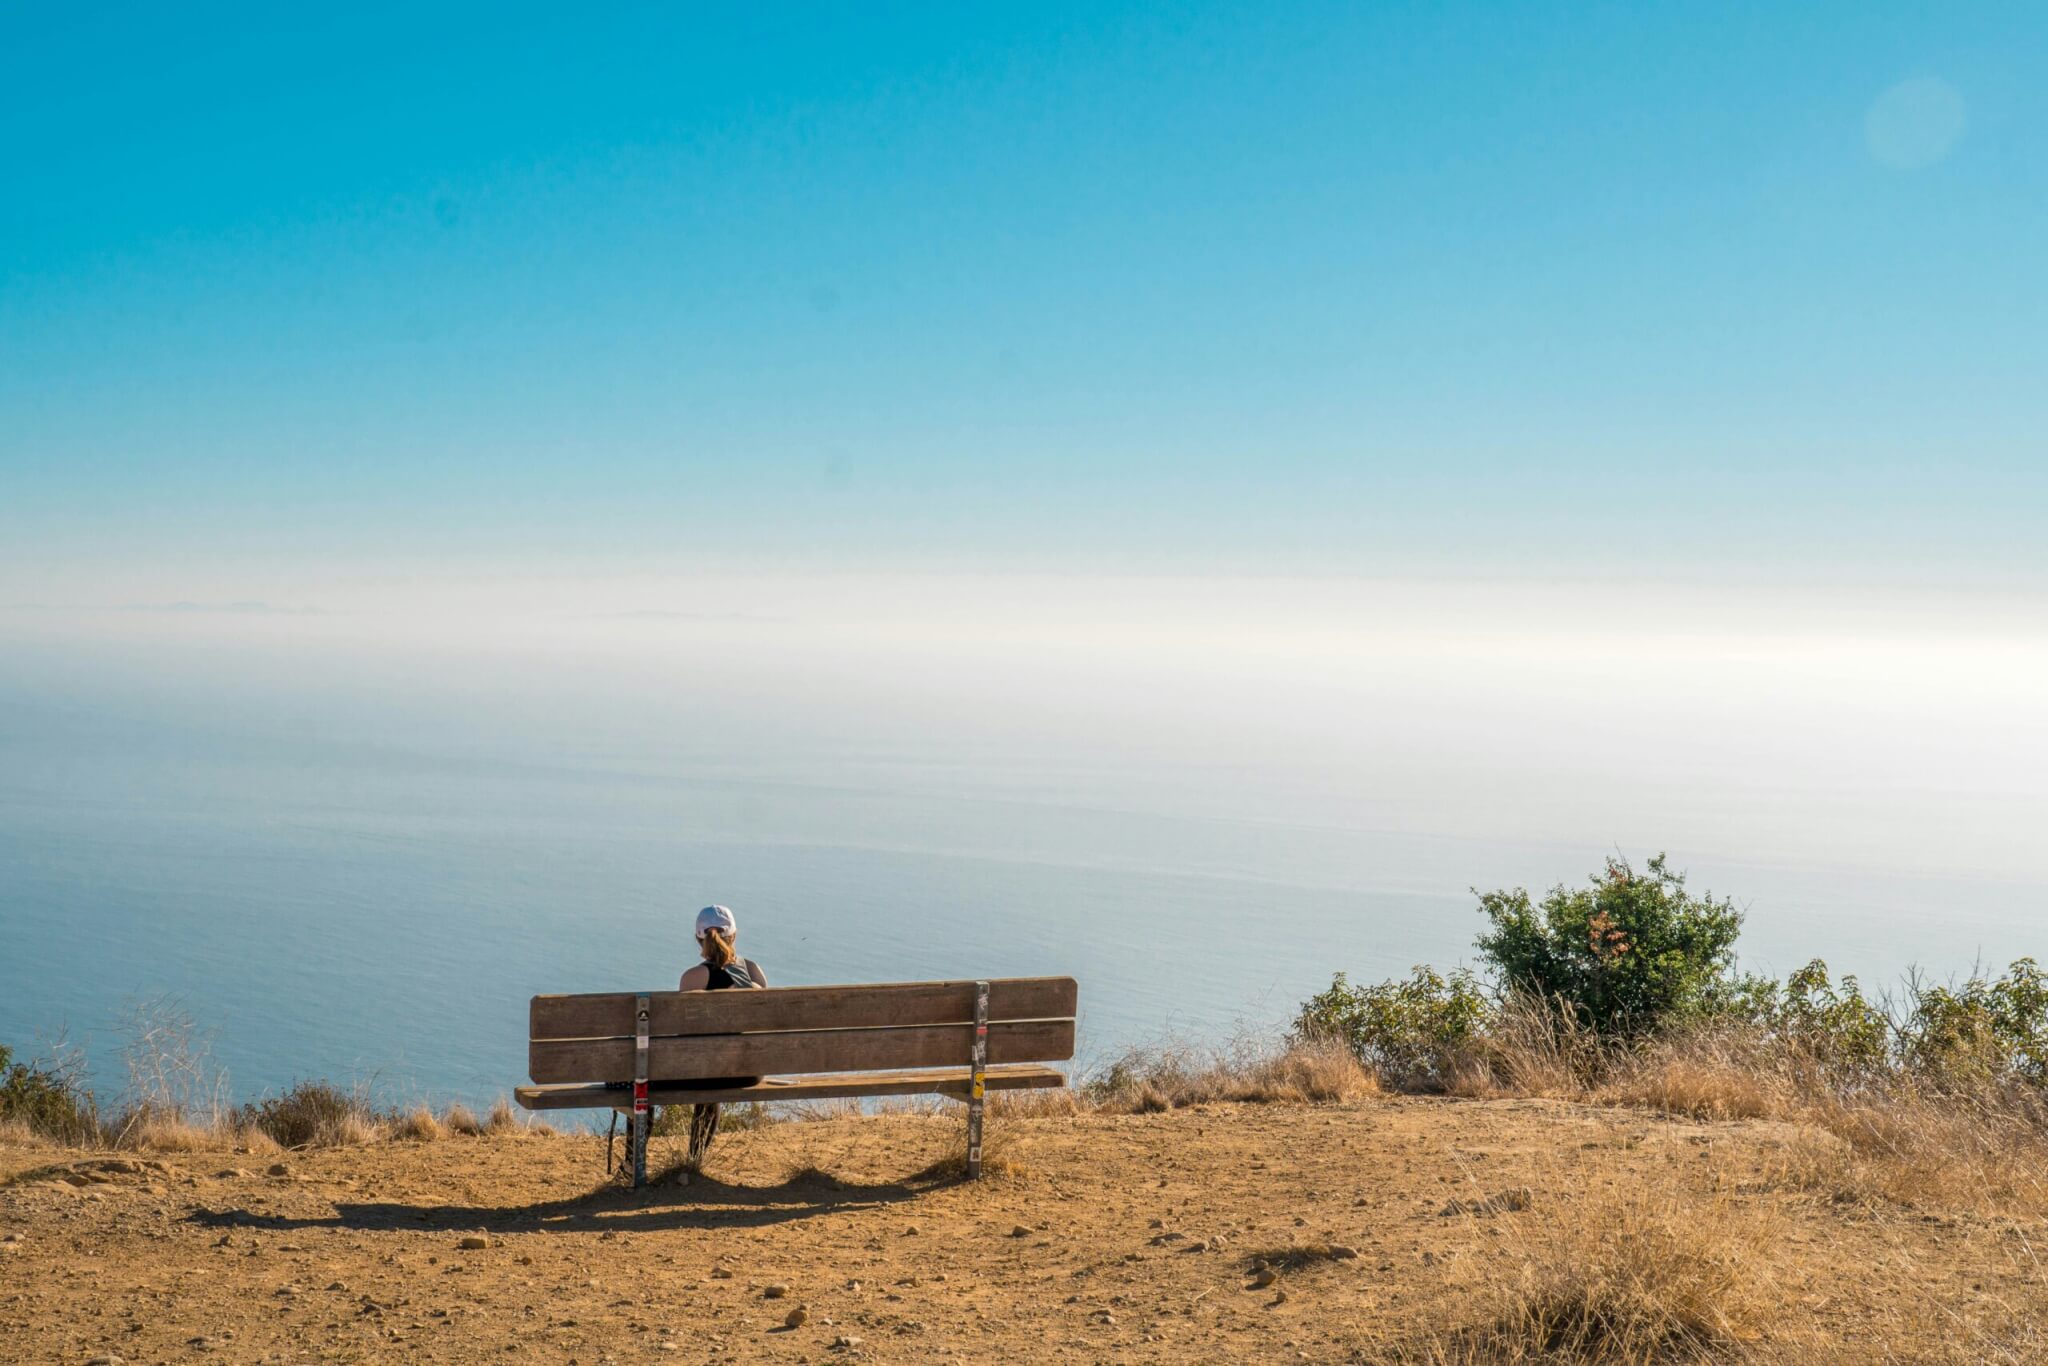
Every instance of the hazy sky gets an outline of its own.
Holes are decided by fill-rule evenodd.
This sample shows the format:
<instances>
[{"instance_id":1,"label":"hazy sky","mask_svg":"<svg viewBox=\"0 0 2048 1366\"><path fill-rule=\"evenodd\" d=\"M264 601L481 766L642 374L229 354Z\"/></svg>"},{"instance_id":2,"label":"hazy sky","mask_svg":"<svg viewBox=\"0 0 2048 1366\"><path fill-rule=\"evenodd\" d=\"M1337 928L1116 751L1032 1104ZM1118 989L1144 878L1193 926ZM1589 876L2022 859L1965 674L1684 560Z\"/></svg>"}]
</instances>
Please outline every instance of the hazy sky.
<instances>
[{"instance_id":1,"label":"hazy sky","mask_svg":"<svg viewBox=\"0 0 2048 1366\"><path fill-rule=\"evenodd\" d=\"M2048 10L2037 4L1867 4L763 6L13 6L0 15L0 603L332 602L375 582L728 569L963 569L1779 580L2039 587L2048 580L2048 332Z\"/></svg>"}]
</instances>

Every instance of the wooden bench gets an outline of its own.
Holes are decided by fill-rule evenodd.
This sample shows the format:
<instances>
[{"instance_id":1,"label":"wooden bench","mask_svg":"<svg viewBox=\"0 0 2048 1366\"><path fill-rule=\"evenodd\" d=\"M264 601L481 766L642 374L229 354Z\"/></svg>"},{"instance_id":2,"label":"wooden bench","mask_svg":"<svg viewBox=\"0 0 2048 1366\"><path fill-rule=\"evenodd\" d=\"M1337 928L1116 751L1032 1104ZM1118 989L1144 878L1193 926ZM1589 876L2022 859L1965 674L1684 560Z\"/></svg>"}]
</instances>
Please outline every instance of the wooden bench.
<instances>
[{"instance_id":1,"label":"wooden bench","mask_svg":"<svg viewBox=\"0 0 2048 1366\"><path fill-rule=\"evenodd\" d=\"M528 1110L608 1108L631 1116L628 1149L633 1185L643 1185L651 1106L935 1094L965 1101L968 1107L968 1174L978 1177L985 1091L1063 1086L1066 1077L1045 1063L1073 1057L1078 988L1072 977L770 988L754 990L538 995L530 1001L529 1086L515 1088L515 1099ZM663 1079L756 1077L758 1084L707 1089Z\"/></svg>"}]
</instances>

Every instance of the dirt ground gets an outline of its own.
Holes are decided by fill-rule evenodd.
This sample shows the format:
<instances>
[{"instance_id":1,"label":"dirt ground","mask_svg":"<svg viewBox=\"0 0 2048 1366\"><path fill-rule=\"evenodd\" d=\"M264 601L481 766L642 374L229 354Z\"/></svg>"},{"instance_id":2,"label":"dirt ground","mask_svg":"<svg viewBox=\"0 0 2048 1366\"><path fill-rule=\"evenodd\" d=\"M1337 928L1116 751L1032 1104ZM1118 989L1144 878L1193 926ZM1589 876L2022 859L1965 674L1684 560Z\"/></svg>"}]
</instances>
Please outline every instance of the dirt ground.
<instances>
[{"instance_id":1,"label":"dirt ground","mask_svg":"<svg viewBox=\"0 0 2048 1366\"><path fill-rule=\"evenodd\" d=\"M956 1147L961 1125L952 1115L860 1117L783 1124L722 1136L703 1177L635 1194L603 1186L603 1140L581 1135L384 1143L277 1156L227 1152L97 1157L33 1144L0 1148L0 1358L10 1362L645 1360L929 1361L1379 1360L1479 1317L1595 1199L1633 1190L1743 1206L1771 1219L1764 1277L1779 1306L1748 1351L1811 1361L2029 1359L2013 1328L2048 1314L2048 1284L2034 1259L2048 1228L1986 1213L1848 1205L1770 1178L1789 1137L1770 1123L1706 1124L1551 1102L1375 1098L1338 1106L1216 1105L1153 1115L1001 1119L994 1126L1005 1171L974 1184L918 1174ZM1334 1250L1256 1286L1253 1261L1299 1245Z\"/></svg>"}]
</instances>

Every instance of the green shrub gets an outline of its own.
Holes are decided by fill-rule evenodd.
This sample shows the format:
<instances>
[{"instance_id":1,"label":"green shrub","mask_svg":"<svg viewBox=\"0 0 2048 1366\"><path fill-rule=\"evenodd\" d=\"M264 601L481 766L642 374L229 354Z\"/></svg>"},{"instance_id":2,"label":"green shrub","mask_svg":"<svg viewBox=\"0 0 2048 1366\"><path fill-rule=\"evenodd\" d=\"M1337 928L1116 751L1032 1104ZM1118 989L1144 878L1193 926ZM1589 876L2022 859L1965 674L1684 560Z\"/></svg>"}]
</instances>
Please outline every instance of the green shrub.
<instances>
[{"instance_id":1,"label":"green shrub","mask_svg":"<svg viewBox=\"0 0 2048 1366\"><path fill-rule=\"evenodd\" d=\"M1307 1041L1336 1040L1342 1043L1390 1089L1437 1091L1447 1088L1462 1067L1472 1065L1492 1014L1492 1005L1475 976L1459 969L1446 976L1419 965L1407 980L1393 980L1370 986L1352 986L1341 972L1329 988L1303 1004L1294 1026L1295 1037Z\"/></svg>"},{"instance_id":2,"label":"green shrub","mask_svg":"<svg viewBox=\"0 0 2048 1366\"><path fill-rule=\"evenodd\" d=\"M1524 889L1481 894L1481 910L1494 927L1477 942L1483 957L1496 969L1505 988L1560 1002L1600 1034L1640 1034L1686 1014L1710 1009L1725 989L1742 918L1731 902L1687 893L1683 874L1670 871L1661 853L1640 874L1624 860L1612 859L1587 889L1554 888L1538 906Z\"/></svg>"},{"instance_id":3,"label":"green shrub","mask_svg":"<svg viewBox=\"0 0 2048 1366\"><path fill-rule=\"evenodd\" d=\"M1835 985L1825 962L1817 959L1790 975L1784 983L1750 976L1730 986L1712 1008L1716 1016L1756 1029L1766 1041L1843 1078L1873 1078L1892 1065L1892 1023L1887 1011L1863 997L1858 979L1848 975Z\"/></svg>"},{"instance_id":4,"label":"green shrub","mask_svg":"<svg viewBox=\"0 0 2048 1366\"><path fill-rule=\"evenodd\" d=\"M1937 1083L1962 1085L2013 1080L2036 1086L2048 1085L2048 977L2032 958L2022 958L1993 982L1976 975L1957 987L1915 985L1910 1013L1899 1031L1902 1062Z\"/></svg>"},{"instance_id":5,"label":"green shrub","mask_svg":"<svg viewBox=\"0 0 2048 1366\"><path fill-rule=\"evenodd\" d=\"M78 1144L97 1141L100 1129L96 1103L74 1070L59 1064L46 1065L14 1062L12 1050L0 1045L0 1118L23 1122L37 1135L62 1142Z\"/></svg>"}]
</instances>

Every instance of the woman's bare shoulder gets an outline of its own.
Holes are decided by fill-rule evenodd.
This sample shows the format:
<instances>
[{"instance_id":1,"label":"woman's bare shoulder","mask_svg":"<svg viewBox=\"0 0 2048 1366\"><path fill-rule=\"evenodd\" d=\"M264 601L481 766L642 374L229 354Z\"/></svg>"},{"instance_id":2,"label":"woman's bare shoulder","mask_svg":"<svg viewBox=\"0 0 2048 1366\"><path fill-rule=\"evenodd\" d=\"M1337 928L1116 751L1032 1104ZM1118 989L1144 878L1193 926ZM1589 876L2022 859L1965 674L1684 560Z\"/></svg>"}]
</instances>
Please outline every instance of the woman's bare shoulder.
<instances>
[{"instance_id":1,"label":"woman's bare shoulder","mask_svg":"<svg viewBox=\"0 0 2048 1366\"><path fill-rule=\"evenodd\" d=\"M709 975L707 967L700 963L682 973L678 989L683 991L704 990L708 983Z\"/></svg>"},{"instance_id":2,"label":"woman's bare shoulder","mask_svg":"<svg viewBox=\"0 0 2048 1366\"><path fill-rule=\"evenodd\" d=\"M756 960L746 959L746 966L749 974L758 987L766 987L768 983L765 973Z\"/></svg>"}]
</instances>

